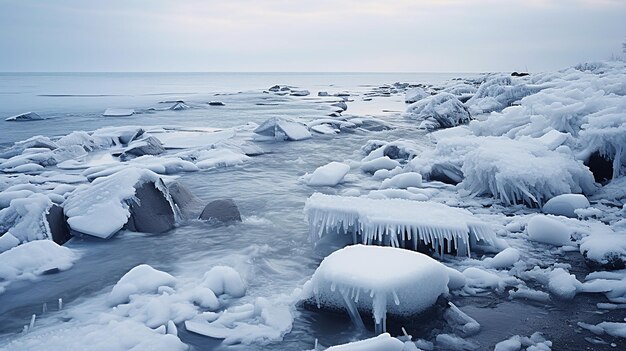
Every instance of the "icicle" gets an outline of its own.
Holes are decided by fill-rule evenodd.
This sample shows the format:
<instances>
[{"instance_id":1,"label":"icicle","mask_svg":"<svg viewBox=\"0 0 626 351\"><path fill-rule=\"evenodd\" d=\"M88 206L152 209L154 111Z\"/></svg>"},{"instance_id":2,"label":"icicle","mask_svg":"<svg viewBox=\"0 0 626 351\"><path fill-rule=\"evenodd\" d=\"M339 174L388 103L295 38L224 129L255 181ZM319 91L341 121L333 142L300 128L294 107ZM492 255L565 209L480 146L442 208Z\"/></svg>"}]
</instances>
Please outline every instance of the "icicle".
<instances>
[{"instance_id":1,"label":"icicle","mask_svg":"<svg viewBox=\"0 0 626 351\"><path fill-rule=\"evenodd\" d=\"M47 304L48 303L44 302L42 308L42 314L45 314L46 313L48 309Z\"/></svg>"},{"instance_id":2,"label":"icicle","mask_svg":"<svg viewBox=\"0 0 626 351\"><path fill-rule=\"evenodd\" d=\"M58 301L58 309L59 311L62 310L63 306L63 302L62 298L59 298Z\"/></svg>"},{"instance_id":3,"label":"icicle","mask_svg":"<svg viewBox=\"0 0 626 351\"><path fill-rule=\"evenodd\" d=\"M344 291L340 291L345 303L347 311L348 311L350 318L355 326L358 330L365 330L365 327L354 301L350 299Z\"/></svg>"},{"instance_id":4,"label":"icicle","mask_svg":"<svg viewBox=\"0 0 626 351\"><path fill-rule=\"evenodd\" d=\"M36 315L37 314L33 314L31 318L30 323L28 328L29 332L31 329L32 331L35 325Z\"/></svg>"},{"instance_id":5,"label":"icicle","mask_svg":"<svg viewBox=\"0 0 626 351\"><path fill-rule=\"evenodd\" d=\"M398 306L400 305L400 301L398 296L395 290L392 290L392 294L394 299L394 303Z\"/></svg>"}]
</instances>

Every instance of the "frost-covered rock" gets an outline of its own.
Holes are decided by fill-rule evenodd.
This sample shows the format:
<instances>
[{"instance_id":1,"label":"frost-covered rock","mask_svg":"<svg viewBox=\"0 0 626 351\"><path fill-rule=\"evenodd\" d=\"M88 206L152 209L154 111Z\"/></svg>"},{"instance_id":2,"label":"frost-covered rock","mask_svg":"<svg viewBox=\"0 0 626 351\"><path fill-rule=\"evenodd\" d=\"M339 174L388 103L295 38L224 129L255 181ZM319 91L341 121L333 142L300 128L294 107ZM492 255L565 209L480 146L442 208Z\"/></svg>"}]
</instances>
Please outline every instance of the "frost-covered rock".
<instances>
[{"instance_id":1,"label":"frost-covered rock","mask_svg":"<svg viewBox=\"0 0 626 351\"><path fill-rule=\"evenodd\" d=\"M282 141L286 140L295 141L311 138L311 135L306 126L293 120L274 117L267 120L254 130L261 140L269 140Z\"/></svg>"},{"instance_id":2,"label":"frost-covered rock","mask_svg":"<svg viewBox=\"0 0 626 351\"><path fill-rule=\"evenodd\" d=\"M108 108L103 112L103 116L110 117L117 117L130 116L134 114L136 114L135 113L134 109L116 108Z\"/></svg>"},{"instance_id":3,"label":"frost-covered rock","mask_svg":"<svg viewBox=\"0 0 626 351\"><path fill-rule=\"evenodd\" d=\"M613 270L626 268L626 232L614 232L611 230L601 230L586 237L581 240L580 251L589 267L593 269L604 269Z\"/></svg>"},{"instance_id":4,"label":"frost-covered rock","mask_svg":"<svg viewBox=\"0 0 626 351\"><path fill-rule=\"evenodd\" d=\"M408 104L414 103L431 95L422 88L420 87L409 88L405 93L405 103L410 103Z\"/></svg>"},{"instance_id":5,"label":"frost-covered rock","mask_svg":"<svg viewBox=\"0 0 626 351\"><path fill-rule=\"evenodd\" d=\"M68 198L64 204L65 213L68 218L68 224L73 231L102 238L108 238L124 227L129 221L135 230L155 229L159 232L169 229L174 223L174 213L170 198L165 187L157 174L148 170L133 168L126 168L112 175L96 179L92 183L79 186ZM146 197L142 204L141 196L145 195Z\"/></svg>"},{"instance_id":6,"label":"frost-covered rock","mask_svg":"<svg viewBox=\"0 0 626 351\"><path fill-rule=\"evenodd\" d=\"M450 252L455 248L459 254L468 254L471 246L495 244L495 234L489 226L476 218L468 211L432 202L423 202L398 199L375 199L335 196L315 193L307 201L304 209L311 230L312 240L335 231L352 235L353 243L378 244L396 247L403 247L416 250L423 245L436 249L440 252Z\"/></svg>"},{"instance_id":7,"label":"frost-covered rock","mask_svg":"<svg viewBox=\"0 0 626 351\"><path fill-rule=\"evenodd\" d=\"M544 213L548 214L564 216L572 218L576 218L578 217L574 210L580 209L584 209L590 206L589 202L585 196L581 194L563 194L554 197L550 199L543 205L542 210Z\"/></svg>"},{"instance_id":8,"label":"frost-covered rock","mask_svg":"<svg viewBox=\"0 0 626 351\"><path fill-rule=\"evenodd\" d=\"M128 144L128 147L123 150L122 155L142 156L147 155L158 155L166 151L161 142L161 141L153 136L149 136L145 138L140 140L136 140Z\"/></svg>"},{"instance_id":9,"label":"frost-covered rock","mask_svg":"<svg viewBox=\"0 0 626 351\"><path fill-rule=\"evenodd\" d=\"M540 215L536 215L528 222L527 231L530 239L536 241L559 246L568 245L572 245L572 241L571 237L574 232L572 228L569 227L554 217Z\"/></svg>"},{"instance_id":10,"label":"frost-covered rock","mask_svg":"<svg viewBox=\"0 0 626 351\"><path fill-rule=\"evenodd\" d=\"M371 140L360 148L367 156L362 161L364 162L385 156L398 161L409 161L421 152L421 148L414 142L410 140L401 139L390 142L375 140Z\"/></svg>"},{"instance_id":11,"label":"frost-covered rock","mask_svg":"<svg viewBox=\"0 0 626 351\"><path fill-rule=\"evenodd\" d=\"M31 280L44 273L51 270L66 270L72 267L74 261L76 261L80 256L70 249L60 246L49 240L36 240L18 246L1 253L0 254L0 293L4 292L5 288L12 282L18 280Z\"/></svg>"},{"instance_id":12,"label":"frost-covered rock","mask_svg":"<svg viewBox=\"0 0 626 351\"><path fill-rule=\"evenodd\" d=\"M334 252L323 260L311 279L309 288L319 308L335 310L345 310L355 319L360 319L358 311L372 314L377 326L381 326L384 332L387 316L408 317L418 314L433 306L440 295L447 293L448 275L446 266L425 255L412 251L388 247L353 245Z\"/></svg>"},{"instance_id":13,"label":"frost-covered rock","mask_svg":"<svg viewBox=\"0 0 626 351\"><path fill-rule=\"evenodd\" d=\"M167 273L157 270L146 264L142 264L135 267L129 271L116 283L108 297L108 300L111 305L118 305L129 301L131 295L136 294L156 293L158 288L162 286L166 286L173 287L176 283L176 278Z\"/></svg>"},{"instance_id":14,"label":"frost-covered rock","mask_svg":"<svg viewBox=\"0 0 626 351\"><path fill-rule=\"evenodd\" d=\"M394 338L388 333L384 333L375 337L367 339L334 346L328 348L327 351L397 351L404 351L404 343L398 339Z\"/></svg>"},{"instance_id":15,"label":"frost-covered rock","mask_svg":"<svg viewBox=\"0 0 626 351\"><path fill-rule=\"evenodd\" d=\"M319 167L310 175L305 175L304 177L308 185L313 186L334 186L340 183L343 179L350 169L350 166L344 163L336 162L332 162L330 163Z\"/></svg>"},{"instance_id":16,"label":"frost-covered rock","mask_svg":"<svg viewBox=\"0 0 626 351\"><path fill-rule=\"evenodd\" d=\"M460 102L456 96L448 93L439 93L439 94L425 98L412 104L407 108L406 117L412 119L422 121L420 128L431 130L439 128L448 128L467 123L470 121L470 115L465 106Z\"/></svg>"},{"instance_id":17,"label":"frost-covered rock","mask_svg":"<svg viewBox=\"0 0 626 351\"><path fill-rule=\"evenodd\" d=\"M205 206L199 217L202 220L213 221L221 223L226 223L235 221L241 222L241 216L238 208L235 203L232 199L222 199L220 200L216 200L211 202Z\"/></svg>"},{"instance_id":18,"label":"frost-covered rock","mask_svg":"<svg viewBox=\"0 0 626 351\"><path fill-rule=\"evenodd\" d=\"M27 112L12 116L11 116L5 119L7 121L26 121L43 120L44 118L34 112Z\"/></svg>"}]
</instances>

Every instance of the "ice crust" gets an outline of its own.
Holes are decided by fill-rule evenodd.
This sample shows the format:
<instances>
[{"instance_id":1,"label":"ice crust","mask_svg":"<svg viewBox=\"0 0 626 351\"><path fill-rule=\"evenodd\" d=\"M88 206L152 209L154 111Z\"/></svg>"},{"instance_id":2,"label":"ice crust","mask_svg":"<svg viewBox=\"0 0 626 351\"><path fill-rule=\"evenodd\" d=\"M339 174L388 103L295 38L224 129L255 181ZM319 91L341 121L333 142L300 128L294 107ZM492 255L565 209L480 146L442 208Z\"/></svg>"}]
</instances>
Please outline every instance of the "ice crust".
<instances>
[{"instance_id":1,"label":"ice crust","mask_svg":"<svg viewBox=\"0 0 626 351\"><path fill-rule=\"evenodd\" d=\"M469 211L432 202L422 202L399 199L377 199L335 196L315 193L307 201L304 209L311 231L311 235L314 240L334 231L345 234L352 234L353 243L373 244L379 242L395 247L412 247L415 251L421 241L442 253L449 252L453 249L469 254L470 250L470 243L483 242L492 246L495 241L495 234L489 226L472 215Z\"/></svg>"}]
</instances>

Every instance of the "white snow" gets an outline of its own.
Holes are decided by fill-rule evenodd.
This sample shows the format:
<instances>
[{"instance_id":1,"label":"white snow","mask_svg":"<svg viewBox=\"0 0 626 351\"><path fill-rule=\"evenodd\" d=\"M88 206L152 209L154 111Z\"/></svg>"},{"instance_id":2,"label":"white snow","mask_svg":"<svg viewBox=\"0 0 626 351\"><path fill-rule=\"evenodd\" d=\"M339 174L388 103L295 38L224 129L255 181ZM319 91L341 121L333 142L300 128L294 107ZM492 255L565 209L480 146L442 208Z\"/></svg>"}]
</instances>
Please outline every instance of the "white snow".
<instances>
[{"instance_id":1,"label":"white snow","mask_svg":"<svg viewBox=\"0 0 626 351\"><path fill-rule=\"evenodd\" d=\"M72 267L74 261L78 259L79 255L70 249L65 247L60 246L50 240L35 240L15 247L7 251L0 253L0 293L4 292L6 288L12 281L21 280L30 280L34 279L39 275L51 269L66 270Z\"/></svg>"},{"instance_id":2,"label":"white snow","mask_svg":"<svg viewBox=\"0 0 626 351\"><path fill-rule=\"evenodd\" d=\"M136 114L135 113L134 109L118 108L108 108L103 112L103 116L113 117L117 117L130 116L134 114Z\"/></svg>"},{"instance_id":3,"label":"white snow","mask_svg":"<svg viewBox=\"0 0 626 351\"><path fill-rule=\"evenodd\" d=\"M235 136L235 129L226 129L222 130L216 129L207 129L205 130L165 130L158 132L151 132L150 134L160 140L163 145L166 149L180 149L200 147L209 147L212 145L231 138Z\"/></svg>"},{"instance_id":4,"label":"white snow","mask_svg":"<svg viewBox=\"0 0 626 351\"><path fill-rule=\"evenodd\" d=\"M397 188L395 189L405 189L411 187L422 187L422 177L420 173L414 172L408 172L406 173L401 173L383 181L379 189Z\"/></svg>"},{"instance_id":5,"label":"white snow","mask_svg":"<svg viewBox=\"0 0 626 351\"><path fill-rule=\"evenodd\" d=\"M528 223L527 232L530 239L536 241L559 246L570 245L572 244L571 234L573 234L573 230L555 217L541 215L533 216Z\"/></svg>"},{"instance_id":6,"label":"white snow","mask_svg":"<svg viewBox=\"0 0 626 351\"><path fill-rule=\"evenodd\" d=\"M313 186L334 186L340 183L343 179L350 169L350 166L344 163L336 162L333 162L317 168L309 177L305 176L308 185Z\"/></svg>"},{"instance_id":7,"label":"white snow","mask_svg":"<svg viewBox=\"0 0 626 351\"><path fill-rule=\"evenodd\" d=\"M589 259L601 264L608 265L612 260L620 259L626 263L626 232L615 232L609 228L608 230L596 230L590 235L581 240L580 249L581 254L585 255Z\"/></svg>"},{"instance_id":8,"label":"white snow","mask_svg":"<svg viewBox=\"0 0 626 351\"><path fill-rule=\"evenodd\" d=\"M142 264L133 268L124 275L120 279L115 285L109 295L108 300L111 305L117 305L128 302L131 295L136 294L156 293L159 287L164 286L173 287L176 283L176 278L167 273L157 270L146 264Z\"/></svg>"},{"instance_id":9,"label":"white snow","mask_svg":"<svg viewBox=\"0 0 626 351\"><path fill-rule=\"evenodd\" d=\"M560 216L564 216L572 218L576 218L578 217L574 210L588 208L590 204L586 197L581 194L563 194L554 197L547 201L541 210L545 213Z\"/></svg>"},{"instance_id":10,"label":"white snow","mask_svg":"<svg viewBox=\"0 0 626 351\"><path fill-rule=\"evenodd\" d=\"M0 253L4 252L17 246L20 244L20 240L18 239L9 232L7 232L0 236Z\"/></svg>"},{"instance_id":11,"label":"white snow","mask_svg":"<svg viewBox=\"0 0 626 351\"><path fill-rule=\"evenodd\" d=\"M376 324L384 327L387 313L399 316L410 316L424 311L434 304L439 296L447 292L448 277L447 268L437 261L423 254L407 250L388 247L353 245L334 252L325 258L315 272L310 282L313 294L319 307L346 309L352 314L357 314L356 309L372 311Z\"/></svg>"},{"instance_id":12,"label":"white snow","mask_svg":"<svg viewBox=\"0 0 626 351\"><path fill-rule=\"evenodd\" d=\"M245 295L246 287L238 272L232 268L227 266L215 266L205 274L202 284L212 290L215 294L217 296L224 294L230 295L232 297L238 298Z\"/></svg>"},{"instance_id":13,"label":"white snow","mask_svg":"<svg viewBox=\"0 0 626 351\"><path fill-rule=\"evenodd\" d=\"M112 175L96 179L92 183L79 186L67 199L64 205L65 213L68 218L68 224L72 229L81 233L95 236L101 238L109 238L123 227L130 215L128 201L132 201L136 191L135 187L148 182L159 182L159 176L150 170L134 168L126 168Z\"/></svg>"},{"instance_id":14,"label":"white snow","mask_svg":"<svg viewBox=\"0 0 626 351\"><path fill-rule=\"evenodd\" d=\"M375 199L337 196L315 193L307 201L304 209L310 226L312 237L319 237L334 230L347 234L352 232L354 244L357 242L357 234L362 236L362 243L370 244L377 240L388 240L390 246L399 247L408 240L416 250L419 240L442 252L455 248L462 252L469 253L470 243L481 242L494 244L495 234L490 227L465 210L431 202L422 202L399 199Z\"/></svg>"},{"instance_id":15,"label":"white snow","mask_svg":"<svg viewBox=\"0 0 626 351\"><path fill-rule=\"evenodd\" d=\"M358 341L340 345L332 346L325 350L329 351L404 351L404 343L398 339L394 338L388 333L384 333L375 337Z\"/></svg>"}]
</instances>

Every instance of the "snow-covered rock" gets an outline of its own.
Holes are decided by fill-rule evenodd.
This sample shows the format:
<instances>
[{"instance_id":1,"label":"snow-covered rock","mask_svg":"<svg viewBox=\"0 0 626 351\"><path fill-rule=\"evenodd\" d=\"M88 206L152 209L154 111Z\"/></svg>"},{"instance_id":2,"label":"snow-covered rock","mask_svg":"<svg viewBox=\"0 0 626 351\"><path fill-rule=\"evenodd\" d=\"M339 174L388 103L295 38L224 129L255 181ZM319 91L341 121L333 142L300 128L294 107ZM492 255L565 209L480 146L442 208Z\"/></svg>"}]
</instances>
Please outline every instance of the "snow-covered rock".
<instances>
[{"instance_id":1,"label":"snow-covered rock","mask_svg":"<svg viewBox=\"0 0 626 351\"><path fill-rule=\"evenodd\" d=\"M26 121L43 120L44 118L34 112L27 112L12 116L11 116L5 119L7 121Z\"/></svg>"},{"instance_id":2,"label":"snow-covered rock","mask_svg":"<svg viewBox=\"0 0 626 351\"><path fill-rule=\"evenodd\" d=\"M574 218L578 217L574 210L587 208L591 205L588 200L584 195L580 194L563 194L554 197L550 199L543 205L542 209L543 213Z\"/></svg>"},{"instance_id":3,"label":"snow-covered rock","mask_svg":"<svg viewBox=\"0 0 626 351\"><path fill-rule=\"evenodd\" d=\"M382 156L384 157L379 157L368 161L362 162L360 167L363 172L370 173L374 173L379 170L385 169L386 170L390 170L400 166L399 162L390 158L387 156Z\"/></svg>"},{"instance_id":4,"label":"snow-covered rock","mask_svg":"<svg viewBox=\"0 0 626 351\"><path fill-rule=\"evenodd\" d=\"M454 127L455 126L468 123L470 120L470 115L465 106L460 102L456 96L448 93L439 93L439 94L424 98L412 104L407 108L406 117L415 120L421 121L420 128L431 130L433 129Z\"/></svg>"},{"instance_id":5,"label":"snow-covered rock","mask_svg":"<svg viewBox=\"0 0 626 351\"><path fill-rule=\"evenodd\" d=\"M176 278L167 273L157 270L146 264L142 264L133 268L124 275L120 279L115 285L109 295L108 300L111 305L117 305L128 302L131 295L136 294L156 293L158 288L162 286L166 286L173 287L176 283Z\"/></svg>"},{"instance_id":6,"label":"snow-covered rock","mask_svg":"<svg viewBox=\"0 0 626 351\"><path fill-rule=\"evenodd\" d=\"M336 162L332 162L330 163L319 167L310 175L305 175L304 177L308 185L313 186L334 186L340 183L343 179L350 169L350 166L344 163Z\"/></svg>"},{"instance_id":7,"label":"snow-covered rock","mask_svg":"<svg viewBox=\"0 0 626 351\"><path fill-rule=\"evenodd\" d=\"M311 135L306 126L293 120L274 117L267 120L254 130L260 140L269 140L282 141L286 140L295 141L311 138Z\"/></svg>"},{"instance_id":8,"label":"snow-covered rock","mask_svg":"<svg viewBox=\"0 0 626 351\"><path fill-rule=\"evenodd\" d=\"M422 88L420 87L415 87L407 90L406 89L405 96L405 103L410 103L408 104L414 103L420 100L429 96L431 95Z\"/></svg>"},{"instance_id":9,"label":"snow-covered rock","mask_svg":"<svg viewBox=\"0 0 626 351\"><path fill-rule=\"evenodd\" d=\"M406 173L401 173L383 181L379 189L397 188L395 189L405 189L411 187L422 187L422 178L421 174L414 172L408 172Z\"/></svg>"},{"instance_id":10,"label":"snow-covered rock","mask_svg":"<svg viewBox=\"0 0 626 351\"><path fill-rule=\"evenodd\" d=\"M232 268L227 266L215 266L205 274L202 281L202 285L207 287L214 292L216 296L226 294L232 297L236 298L244 296L246 291L246 287L239 273Z\"/></svg>"},{"instance_id":11,"label":"snow-covered rock","mask_svg":"<svg viewBox=\"0 0 626 351\"><path fill-rule=\"evenodd\" d=\"M571 234L572 236L574 230L554 217L541 215L533 216L528 223L527 230L528 235L531 240L558 246L572 245Z\"/></svg>"},{"instance_id":12,"label":"snow-covered rock","mask_svg":"<svg viewBox=\"0 0 626 351\"><path fill-rule=\"evenodd\" d=\"M456 249L458 254L469 254L470 245L495 245L495 234L491 228L466 210L447 206L439 203L412 201L400 199L377 199L335 196L315 193L307 201L304 210L310 226L312 238L315 239L334 231L352 235L354 243L372 244L376 243L396 247L403 247L415 250L422 245L430 246L442 253Z\"/></svg>"},{"instance_id":13,"label":"snow-covered rock","mask_svg":"<svg viewBox=\"0 0 626 351\"><path fill-rule=\"evenodd\" d=\"M68 218L68 224L73 231L102 238L108 238L124 227L130 219L134 228L141 231L145 228L157 228L160 232L171 228L174 223L174 214L169 196L165 187L157 174L148 170L135 168L126 168L112 175L96 179L92 183L80 186L69 196L64 205L65 213ZM134 220L131 206L138 218ZM146 198L143 203L141 198L144 194Z\"/></svg>"},{"instance_id":14,"label":"snow-covered rock","mask_svg":"<svg viewBox=\"0 0 626 351\"><path fill-rule=\"evenodd\" d=\"M12 282L18 280L29 280L33 279L37 276L54 269L62 271L71 268L73 264L80 256L70 249L56 244L50 240L35 240L15 247L4 252L0 253L0 293L4 292L5 288Z\"/></svg>"},{"instance_id":15,"label":"snow-covered rock","mask_svg":"<svg viewBox=\"0 0 626 351\"><path fill-rule=\"evenodd\" d=\"M588 266L594 269L604 269L613 270L626 268L626 232L614 232L610 230L599 230L586 237L581 240L580 251L584 258Z\"/></svg>"},{"instance_id":16,"label":"snow-covered rock","mask_svg":"<svg viewBox=\"0 0 626 351\"><path fill-rule=\"evenodd\" d=\"M398 339L394 338L388 333L384 333L375 337L340 345L336 345L328 348L327 351L404 351L404 343Z\"/></svg>"},{"instance_id":17,"label":"snow-covered rock","mask_svg":"<svg viewBox=\"0 0 626 351\"><path fill-rule=\"evenodd\" d=\"M112 117L118 117L131 116L135 113L134 109L116 108L108 108L103 112L103 116Z\"/></svg>"},{"instance_id":18,"label":"snow-covered rock","mask_svg":"<svg viewBox=\"0 0 626 351\"><path fill-rule=\"evenodd\" d=\"M372 314L377 325L384 331L387 316L408 317L422 312L434 305L440 295L447 293L448 275L446 266L425 255L412 251L388 247L353 245L334 252L323 260L308 284L319 308L346 310L354 319L360 319L358 311L365 311Z\"/></svg>"}]
</instances>

